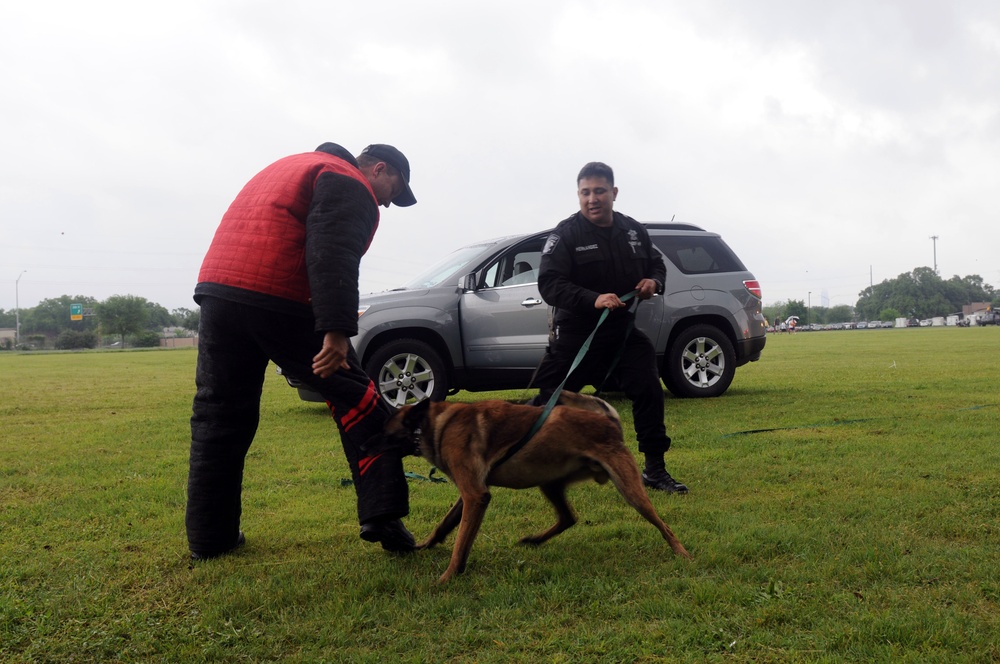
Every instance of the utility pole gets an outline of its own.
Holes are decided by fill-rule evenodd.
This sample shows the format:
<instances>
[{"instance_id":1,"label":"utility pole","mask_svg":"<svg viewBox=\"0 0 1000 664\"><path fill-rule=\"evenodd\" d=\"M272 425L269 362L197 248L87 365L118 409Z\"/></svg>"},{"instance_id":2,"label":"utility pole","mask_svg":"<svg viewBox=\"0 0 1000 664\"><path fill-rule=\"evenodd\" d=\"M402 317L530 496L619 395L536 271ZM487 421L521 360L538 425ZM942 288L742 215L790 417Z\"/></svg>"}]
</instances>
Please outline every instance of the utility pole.
<instances>
[{"instance_id":1,"label":"utility pole","mask_svg":"<svg viewBox=\"0 0 1000 664\"><path fill-rule=\"evenodd\" d=\"M20 327L19 314L19 283L20 279L27 270L23 270L16 279L15 284L15 350L19 343L19 331Z\"/></svg>"},{"instance_id":2,"label":"utility pole","mask_svg":"<svg viewBox=\"0 0 1000 664\"><path fill-rule=\"evenodd\" d=\"M936 242L939 236L935 235L930 237L933 242L933 247L934 251L933 255L934 257L934 261L933 265L935 273L938 271L936 259Z\"/></svg>"}]
</instances>

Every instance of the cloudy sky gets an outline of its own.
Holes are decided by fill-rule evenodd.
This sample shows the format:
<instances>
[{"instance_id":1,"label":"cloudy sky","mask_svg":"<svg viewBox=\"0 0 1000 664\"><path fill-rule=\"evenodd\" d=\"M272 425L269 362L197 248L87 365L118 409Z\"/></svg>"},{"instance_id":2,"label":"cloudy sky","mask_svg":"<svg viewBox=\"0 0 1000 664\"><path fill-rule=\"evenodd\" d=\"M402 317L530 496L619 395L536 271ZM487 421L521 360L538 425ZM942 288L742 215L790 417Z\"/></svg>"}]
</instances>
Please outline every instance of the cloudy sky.
<instances>
[{"instance_id":1,"label":"cloudy sky","mask_svg":"<svg viewBox=\"0 0 1000 664\"><path fill-rule=\"evenodd\" d=\"M53 1L6 3L0 11L0 57L4 80L0 127L0 309L24 308L61 295L139 295L168 308L189 307L198 267L220 217L237 191L256 171L277 158L334 140L357 154L368 142L393 142L409 156L418 206L383 210L381 229L362 265L362 293L395 287L429 262L470 241L550 227L576 209L575 174L587 160L612 164L620 191L616 208L641 220L684 220L721 233L762 283L765 304L794 299L817 305L852 304L867 285L937 262L942 277L976 274L1000 289L1000 4L993 0L722 0L427 2L176 0L170 3Z\"/></svg>"}]
</instances>

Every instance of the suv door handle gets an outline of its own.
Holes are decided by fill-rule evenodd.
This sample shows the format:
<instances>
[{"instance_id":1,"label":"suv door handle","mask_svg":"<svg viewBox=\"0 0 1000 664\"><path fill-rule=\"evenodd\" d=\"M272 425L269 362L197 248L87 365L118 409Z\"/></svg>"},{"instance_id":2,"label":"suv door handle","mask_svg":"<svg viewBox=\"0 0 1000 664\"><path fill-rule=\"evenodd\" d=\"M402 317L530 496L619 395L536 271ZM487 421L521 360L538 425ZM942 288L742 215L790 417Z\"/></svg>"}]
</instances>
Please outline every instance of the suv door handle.
<instances>
[{"instance_id":1,"label":"suv door handle","mask_svg":"<svg viewBox=\"0 0 1000 664\"><path fill-rule=\"evenodd\" d=\"M537 298L530 297L521 302L521 306L530 307L543 304L541 300Z\"/></svg>"}]
</instances>

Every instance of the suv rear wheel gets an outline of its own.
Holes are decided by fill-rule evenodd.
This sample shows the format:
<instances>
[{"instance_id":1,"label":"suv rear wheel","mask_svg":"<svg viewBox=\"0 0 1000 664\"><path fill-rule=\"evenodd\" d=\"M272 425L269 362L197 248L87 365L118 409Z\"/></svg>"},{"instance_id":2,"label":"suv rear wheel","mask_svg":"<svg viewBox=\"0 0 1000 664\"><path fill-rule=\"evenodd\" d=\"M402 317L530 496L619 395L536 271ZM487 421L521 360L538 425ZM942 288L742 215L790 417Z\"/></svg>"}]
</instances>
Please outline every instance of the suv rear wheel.
<instances>
[{"instance_id":1,"label":"suv rear wheel","mask_svg":"<svg viewBox=\"0 0 1000 664\"><path fill-rule=\"evenodd\" d=\"M734 378L736 367L735 354L732 343L722 331L711 325L703 324L693 326L680 334L671 345L664 360L664 380L669 390L676 396L684 398L712 397L720 395L726 391Z\"/></svg>"},{"instance_id":2,"label":"suv rear wheel","mask_svg":"<svg viewBox=\"0 0 1000 664\"><path fill-rule=\"evenodd\" d=\"M399 408L408 403L414 403L429 398L434 401L443 400L448 390L445 366L439 355L428 343L415 339L399 339L390 342L381 347L372 355L364 367L367 374L371 376L382 396L391 407Z\"/></svg>"}]
</instances>

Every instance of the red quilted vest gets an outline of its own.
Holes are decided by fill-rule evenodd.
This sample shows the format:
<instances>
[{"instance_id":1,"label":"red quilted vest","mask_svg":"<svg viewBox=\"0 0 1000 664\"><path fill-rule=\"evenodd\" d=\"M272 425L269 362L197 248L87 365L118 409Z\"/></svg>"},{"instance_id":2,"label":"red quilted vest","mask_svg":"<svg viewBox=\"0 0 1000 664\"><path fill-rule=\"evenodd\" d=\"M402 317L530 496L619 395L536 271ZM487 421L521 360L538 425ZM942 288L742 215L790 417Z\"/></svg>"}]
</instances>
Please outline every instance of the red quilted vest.
<instances>
[{"instance_id":1,"label":"red quilted vest","mask_svg":"<svg viewBox=\"0 0 1000 664\"><path fill-rule=\"evenodd\" d=\"M305 220L308 214L316 181L322 173L331 172L351 177L362 182L370 192L372 187L356 167L337 157L323 152L310 152L283 158L265 168L246 184L225 213L201 267L198 281L216 283L266 294L306 304L311 300L304 253L305 245ZM379 204L371 192L377 209Z\"/></svg>"}]
</instances>

